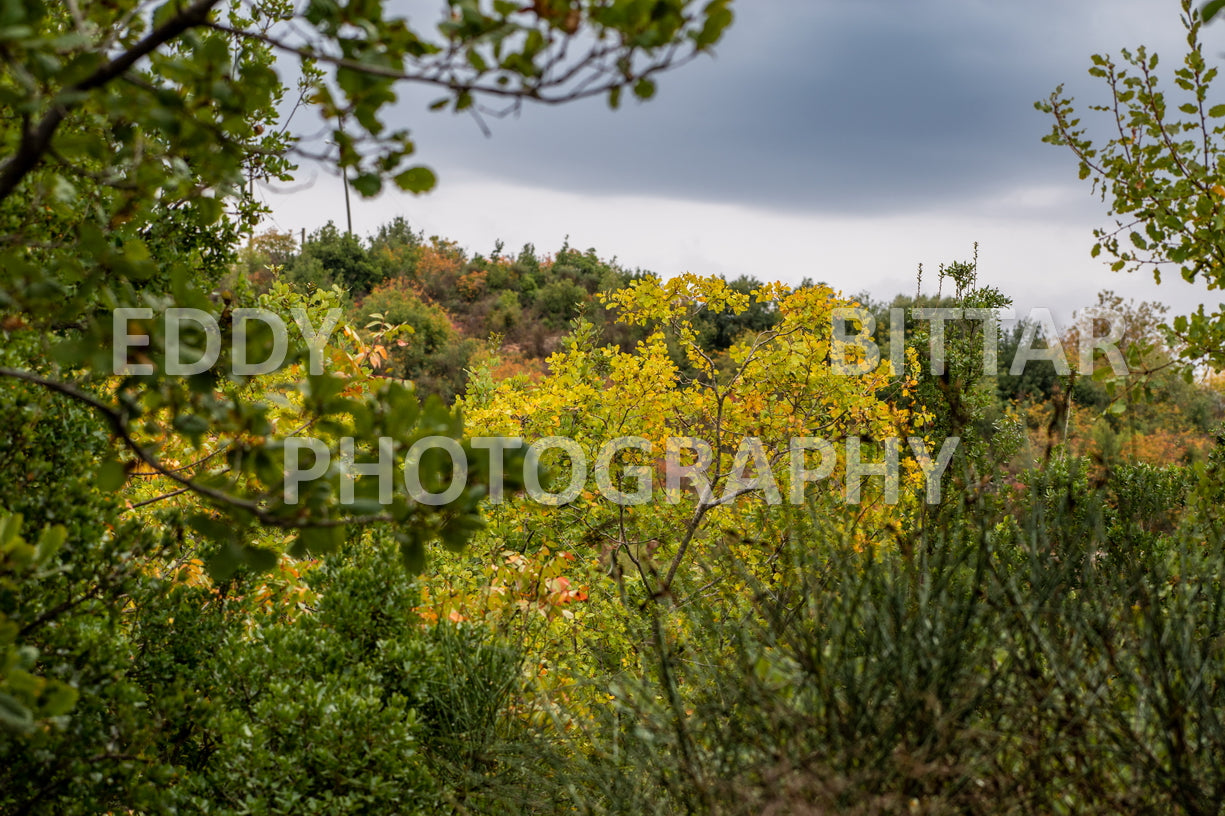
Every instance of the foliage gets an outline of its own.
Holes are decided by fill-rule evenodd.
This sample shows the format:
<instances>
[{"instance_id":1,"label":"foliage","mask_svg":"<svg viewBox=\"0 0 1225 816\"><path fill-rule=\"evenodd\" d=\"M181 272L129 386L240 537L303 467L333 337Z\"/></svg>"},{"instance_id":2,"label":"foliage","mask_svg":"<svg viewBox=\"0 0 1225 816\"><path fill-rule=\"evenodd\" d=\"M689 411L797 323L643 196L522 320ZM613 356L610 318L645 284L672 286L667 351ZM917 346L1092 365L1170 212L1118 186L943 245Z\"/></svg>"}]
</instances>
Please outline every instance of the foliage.
<instances>
[{"instance_id":1,"label":"foliage","mask_svg":"<svg viewBox=\"0 0 1225 816\"><path fill-rule=\"evenodd\" d=\"M1193 524L1164 529L1144 524L1151 505L1130 503L1126 493L1165 482L1159 501L1202 501L1163 474L1140 470L1120 475L1117 498L1087 491L1074 462L1066 461L1024 496L1016 514L981 493L912 535L912 544L897 551L851 548L834 525L814 519L817 533L786 544L780 559L804 565L785 586L750 583L754 605L742 611L691 603L669 614L659 610L645 628L651 656L642 676L598 684L608 699L580 731L564 731L554 762L580 777L580 810L601 813L1033 813L1214 813L1224 781L1211 757L1225 738L1218 711L1225 685L1218 653L1223 595L1220 526L1204 541ZM726 568L753 580L734 552L725 550Z\"/></svg>"},{"instance_id":2,"label":"foliage","mask_svg":"<svg viewBox=\"0 0 1225 816\"><path fill-rule=\"evenodd\" d=\"M41 340L40 364L4 369L1 375L56 390L102 414L125 453L116 466L130 470L138 462L173 478L158 449L173 436L193 442L227 436L233 444L228 474L177 480L208 505L230 515L231 532L202 524L233 547L250 523L321 529L303 548L330 549L344 521L405 523L420 513L403 500L389 512L350 512L320 491L305 515L272 500L282 481L271 468L283 445L260 402L242 398L246 379L233 373L227 353L215 368L186 377L169 373L163 312L171 305L198 309L218 321L222 341L233 340L229 310L251 304L210 298L242 231L250 228L260 209L250 194L252 179L289 179L294 151L310 155L311 147L280 127L278 109L290 97L279 72L297 69L302 77L298 102L322 116L334 132L324 157L337 165L360 194L373 196L387 179L406 191L423 192L434 185L432 171L405 163L414 150L407 131L387 131L382 118L399 80L436 84L453 110L465 110L484 98L561 102L604 93L614 105L623 87L646 99L654 90L654 76L684 57L708 51L732 20L727 1L666 0L648 9L631 0L575 6L451 3L433 28L418 28L375 3L313 4L300 12L281 0L250 4L208 0L167 3L150 16L133 0L87 7L38 3L8 7L0 36L0 53L7 69L0 83L0 99L19 115L4 120L0 141L9 157L0 168L0 307L13 313L5 328ZM302 377L304 412L335 439L387 434L405 441L411 425L397 419L389 427L379 418L413 411L394 386L363 388L328 371ZM319 231L295 259L295 272L326 289L338 283L359 296L386 274L357 239L330 228ZM116 372L110 353L132 326L109 318L115 308L152 309L139 326L151 370L108 381ZM456 427L450 418L428 411L422 435ZM192 331L187 345L199 354L209 348L209 334ZM248 336L265 354L275 347L269 332ZM146 441L136 439L142 427L170 430ZM407 238L395 227L381 243ZM312 356L299 345L293 362Z\"/></svg>"},{"instance_id":3,"label":"foliage","mask_svg":"<svg viewBox=\"0 0 1225 816\"><path fill-rule=\"evenodd\" d=\"M1192 372L1180 359L1177 345L1172 346L1160 323L1167 308L1159 303L1126 301L1109 291L1099 292L1098 303L1088 308L1055 340L1070 366L1067 374L1060 375L1051 361L1029 362L1021 373L1012 375L1008 367L1029 328L1024 320L1001 341L999 388L1001 398L1012 403L1012 408L1033 431L1034 445L1048 458L1056 445L1066 445L1070 454L1090 456L1099 466L1120 464L1125 461L1169 464L1201 460L1211 445L1210 433L1223 414L1221 396L1193 379ZM1112 329L1117 331L1117 360L1102 352L1095 353L1087 370L1080 370L1082 338L1108 336ZM1042 326L1034 325L1035 337L1043 338Z\"/></svg>"},{"instance_id":4,"label":"foliage","mask_svg":"<svg viewBox=\"0 0 1225 816\"><path fill-rule=\"evenodd\" d=\"M0 694L14 687L18 704L8 711L18 719L18 730L0 729L0 812L93 813L98 800L112 798L131 808L152 803L166 777L138 753L155 725L148 717L140 690L130 674L132 652L125 633L124 612L144 585L146 565L162 553L169 543L122 516L116 493L98 488L110 445L104 424L76 402L33 386L10 382L0 389L0 421L6 429L4 467L0 469L0 493L16 514L6 515L6 531L16 537L20 523L31 546L10 537L0 567L0 614L4 660L0 668Z\"/></svg>"},{"instance_id":5,"label":"foliage","mask_svg":"<svg viewBox=\"0 0 1225 816\"><path fill-rule=\"evenodd\" d=\"M410 166L411 140L382 121L398 80L434 83L453 110L467 110L482 100L563 102L594 94L652 96L659 72L713 47L732 18L727 1L593 2L578 4L442 3L437 25L420 28L377 2L294 5L282 1L174 0L152 10L136 0L102 3L8 3L0 12L0 155L0 307L4 313L2 505L6 506L0 574L4 709L0 809L6 812L199 811L244 812L432 811L464 793L468 773L488 756L455 751L457 728L479 748L514 679L514 658L477 632L438 634L425 646L414 624L382 638L415 673L393 693L378 686L394 666L369 667L369 648L336 661L355 641L334 635L339 619L301 605L326 587L305 584L300 565L353 541L345 525L394 524L379 551L384 560L392 541L408 565L420 568L430 538L460 548L479 524L476 509L485 475L474 461L468 492L449 508L429 509L403 495L389 505L366 478L351 503L343 500L342 439L355 438L358 464L370 456L364 442L386 436L400 465L408 446L423 436L460 437L460 422L435 400L422 406L406 387L372 377L376 349L349 326L336 324L310 339L346 296L361 295L397 267L414 272L420 240L395 223L370 246L326 228L301 247L270 235L236 259L235 250L262 210L252 195L255 180L289 180L298 156L320 157L338 167L358 194L374 195L385 181L421 193L436 181L428 167ZM296 503L284 491L286 441L308 430L323 442L332 466ZM287 344L285 365L253 374L237 371L238 359L265 360L280 349L276 333L238 312L255 306L307 331ZM279 113L295 100L281 75L299 75L295 106L321 116L331 132L324 149L295 137ZM179 338L195 373L175 372L173 307L200 310ZM448 738L447 758L426 770L417 741ZM276 278L280 266L317 286L297 294ZM358 572L367 580L396 574L366 561ZM458 668L474 681L468 691L444 683ZM431 778L449 778L444 799L431 799ZM421 468L427 482L449 475L440 463ZM365 596L381 605L393 597L386 586ZM292 611L265 611L275 595ZM366 755L370 731L384 739Z\"/></svg>"},{"instance_id":6,"label":"foliage","mask_svg":"<svg viewBox=\"0 0 1225 816\"><path fill-rule=\"evenodd\" d=\"M408 333L389 349L387 361L382 370L385 374L414 382L417 393L437 395L449 403L463 390L466 378L465 367L474 349L474 341L461 338L450 315L441 306L424 301L414 285L405 278L391 278L379 286L362 301L357 311L368 318L406 328Z\"/></svg>"},{"instance_id":7,"label":"foliage","mask_svg":"<svg viewBox=\"0 0 1225 816\"><path fill-rule=\"evenodd\" d=\"M558 450L544 455L542 489L554 496L515 496L489 508L488 528L464 555L441 557L430 594L432 614L478 620L537 645L528 666L534 683L530 710L581 727L589 713L603 704L584 678L632 676L646 667L642 609L699 602L734 611L746 603L746 582L720 571L718 553L731 547L758 581L787 583L795 577L776 549L803 527L790 502L791 477L787 457L793 436L835 439L828 476L806 487L828 509L842 505L845 479L844 436L864 437L863 459L880 461L885 437L908 434L928 417L894 407L881 393L908 389L913 381L904 375L895 378L886 360L853 377L835 371L833 361L856 351L832 346L832 310L853 304L822 286L793 291L775 283L744 293L721 280L687 275L665 281L646 275L624 289L601 296L626 324L640 327L646 337L628 351L601 341L594 326L580 319L562 350L549 358L547 376L493 381L484 368L459 404L473 435L522 437L529 443L558 435L575 442L589 466L584 477ZM917 500L910 491L900 507L888 504L880 478L866 480L858 504L840 515L848 534L863 547L889 546L891 527L912 512ZM744 336L723 354L703 348L697 315L742 314L755 300L778 316L770 330ZM709 491L696 482L670 484L687 454L670 463L669 437L693 437L710 448ZM617 437L639 437L648 448L621 452L611 464L609 485L594 485L591 468ZM749 471L779 487L781 505L767 503L768 492L748 489ZM907 460L901 472L907 492L923 484L915 463ZM761 456L752 460L741 445L747 436L760 440ZM627 505L609 490L641 494L645 501ZM694 375L689 377L674 360L678 350Z\"/></svg>"},{"instance_id":8,"label":"foliage","mask_svg":"<svg viewBox=\"0 0 1225 816\"><path fill-rule=\"evenodd\" d=\"M10 620L7 610L0 609L0 697L0 730L28 733L46 724L47 719L65 715L75 703L78 692L73 686L60 680L46 678L32 673L39 655L37 648L20 643L18 639L28 629L19 625L30 621ZM28 542L21 536L22 516L2 512L0 516L0 592L9 597L19 592L21 583L35 583L46 574L66 538L66 529L60 525L44 528L35 543Z\"/></svg>"},{"instance_id":9,"label":"foliage","mask_svg":"<svg viewBox=\"0 0 1225 816\"><path fill-rule=\"evenodd\" d=\"M478 629L450 624L424 627L415 613L416 590L399 565L394 541L388 538L353 548L320 564L300 564L309 593L279 590L249 569L218 585L208 580L190 548L164 553L170 568L160 573L133 571L122 590L132 605L122 612L106 586L80 609L64 608L33 636L51 656L48 677L41 691L37 728L26 740L5 742L1 812L87 813L132 806L148 811L176 809L215 813L361 813L375 810L420 813L496 795L488 784L500 753L514 748L514 730L504 718L506 699L518 684L518 654ZM79 545L63 559L64 568L81 568L93 555ZM36 680L20 670L5 675L12 687L33 688ZM83 695L72 715L63 717L77 687ZM99 626L99 611L110 609L106 626ZM486 781L474 789L474 775Z\"/></svg>"},{"instance_id":10,"label":"foliage","mask_svg":"<svg viewBox=\"0 0 1225 816\"><path fill-rule=\"evenodd\" d=\"M1189 0L1182 0L1182 20L1187 32L1188 52L1173 75L1179 98L1168 98L1157 76L1158 57L1143 47L1121 53L1121 60L1095 54L1090 74L1106 82L1112 98L1108 103L1090 106L1090 110L1105 113L1116 136L1096 147L1061 87L1037 107L1055 118L1047 143L1069 147L1079 160L1081 178L1089 178L1104 200L1109 199L1116 228L1097 231L1092 254L1108 253L1115 271L1150 269L1159 283L1163 266L1174 266L1187 282L1202 281L1210 291L1225 286L1225 157L1223 146L1225 104L1214 85L1219 71L1204 55L1200 34L1202 19ZM1175 318L1172 329L1189 358L1203 358L1218 368L1224 365L1225 312L1205 313L1203 304L1194 314Z\"/></svg>"},{"instance_id":11,"label":"foliage","mask_svg":"<svg viewBox=\"0 0 1225 816\"><path fill-rule=\"evenodd\" d=\"M931 417L923 431L930 440L965 437L959 448L981 470L985 468L992 443L996 441L984 426L996 401L992 386L997 380L999 360L1011 361L1006 334L1000 328L998 314L1013 301L997 288L978 284L977 244L972 259L943 265L939 269L940 287L936 296L896 296L887 310L881 304L872 309L876 321L875 338L878 347L892 351L896 332L901 332L904 346L917 362L906 372L915 382L896 401L900 406ZM954 283L953 295L941 295L946 277ZM995 349L996 366L990 361L989 349Z\"/></svg>"},{"instance_id":12,"label":"foliage","mask_svg":"<svg viewBox=\"0 0 1225 816\"><path fill-rule=\"evenodd\" d=\"M312 284L325 289L337 284L356 299L367 293L382 277L380 269L358 238L349 233L341 233L331 221L309 236L302 246L300 253L294 256L287 272L288 281L300 284Z\"/></svg>"},{"instance_id":13,"label":"foliage","mask_svg":"<svg viewBox=\"0 0 1225 816\"><path fill-rule=\"evenodd\" d=\"M0 578L0 813L1216 813L1225 797L1222 644L1225 442L1220 379L1185 380L1177 356L1202 352L1217 328L1206 315L1161 333L1162 308L1110 296L1052 342L1071 353L1108 308L1125 313L1124 379L1099 355L1084 375L1043 372L995 382L987 348L999 338L1001 365L1023 341L988 318L1008 297L978 282L977 259L942 266L939 292L876 304L809 283L798 286L630 271L590 250L477 254L396 218L367 239L326 227L305 240L270 232L239 245L258 212L249 181L283 177L318 145L294 140L276 112L295 100L277 72L302 69L298 101L328 122L328 155L359 194L433 186L429 169L409 166L412 142L382 122L400 80L437 85L442 109L480 112L483 100L560 102L591 94L652 96L656 73L714 45L730 19L727 1L448 2L434 27L391 17L384 3L172 2L153 12L119 2L16 5L0 10L4 163L0 168ZM1125 264L1171 260L1214 282L1216 136L1197 115L1214 73L1193 56L1178 79L1196 100L1187 128L1166 118L1147 54L1134 55L1139 80L1098 63L1138 132L1095 155L1060 98L1051 101L1057 131L1115 196L1119 217L1147 219L1134 253L1108 234L1100 244ZM389 455L398 478L413 445L429 435L457 442L458 460L421 456L427 488L467 472L458 500L438 508L356 471ZM590 465L628 435L647 443L609 458L609 483L592 485L564 449L507 453L500 493L481 435L570 439ZM170 372L171 306L196 306L219 326L182 332L190 361L216 344L217 366L185 376ZM330 459L295 502L285 493L287 440L311 435ZM261 308L288 326L285 364L243 374L236 362L267 359L280 342L268 325L242 321L242 308ZM901 438L897 500L880 477L853 478L852 455L880 463ZM798 453L829 466L794 486L794 439L832 441ZM931 459L946 436L963 437L936 497ZM706 446L708 481L682 474ZM339 317L322 343L301 331ZM110 351L125 334L132 341L116 372ZM112 322L115 307L149 309ZM647 477L642 503L624 502Z\"/></svg>"},{"instance_id":14,"label":"foliage","mask_svg":"<svg viewBox=\"0 0 1225 816\"><path fill-rule=\"evenodd\" d=\"M232 290L236 287L247 286L258 292L266 291L277 276L294 257L297 251L297 242L292 234L270 230L260 234L251 236L247 244L239 250L230 276L223 283L224 287Z\"/></svg>"}]
</instances>

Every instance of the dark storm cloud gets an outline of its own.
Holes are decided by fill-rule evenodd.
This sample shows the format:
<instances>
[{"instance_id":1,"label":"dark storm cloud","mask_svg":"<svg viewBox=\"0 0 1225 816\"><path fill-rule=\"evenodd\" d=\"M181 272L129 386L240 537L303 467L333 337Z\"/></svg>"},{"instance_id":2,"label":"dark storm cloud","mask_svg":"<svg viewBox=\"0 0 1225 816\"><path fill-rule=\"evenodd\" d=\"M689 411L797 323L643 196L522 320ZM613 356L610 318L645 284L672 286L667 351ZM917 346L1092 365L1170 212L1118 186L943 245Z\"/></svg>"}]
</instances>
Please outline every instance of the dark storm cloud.
<instances>
[{"instance_id":1,"label":"dark storm cloud","mask_svg":"<svg viewBox=\"0 0 1225 816\"><path fill-rule=\"evenodd\" d=\"M663 78L657 99L644 105L629 104L614 114L598 101L552 109L528 107L519 119L492 120L493 139L485 139L467 117L418 117L425 96L405 99L422 156L443 174L460 169L503 180L589 194L632 193L826 213L883 213L963 205L1024 185L1067 181L1069 158L1039 141L1050 125L1031 105L1061 81L1100 95L1101 90L1082 79L1101 27L1095 14L1111 5L1113 24L1129 11L1101 0L1074 3L1034 0L1023 4L980 0L739 0L738 18L715 60L703 59ZM1177 26L1177 10L1173 3L1150 3L1138 13Z\"/></svg>"}]
</instances>

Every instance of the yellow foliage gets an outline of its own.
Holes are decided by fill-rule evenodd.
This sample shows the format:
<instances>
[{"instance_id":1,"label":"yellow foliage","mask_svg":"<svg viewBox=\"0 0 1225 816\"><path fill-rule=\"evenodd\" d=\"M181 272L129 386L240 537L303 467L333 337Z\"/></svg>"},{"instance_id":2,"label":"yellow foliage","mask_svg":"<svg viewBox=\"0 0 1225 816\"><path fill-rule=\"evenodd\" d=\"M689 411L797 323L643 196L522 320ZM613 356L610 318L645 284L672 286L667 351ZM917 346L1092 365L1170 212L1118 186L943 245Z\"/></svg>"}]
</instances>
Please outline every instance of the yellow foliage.
<instances>
[{"instance_id":1,"label":"yellow foliage","mask_svg":"<svg viewBox=\"0 0 1225 816\"><path fill-rule=\"evenodd\" d=\"M515 378L460 401L469 436L519 436L530 442L554 435L574 439L591 465L605 444L619 437L640 437L650 442L650 451L622 451L612 469L613 484L632 491L627 466L642 465L653 475L654 493L650 503L623 507L589 488L564 507L549 507L520 495L488 510L489 530L467 555L439 565L440 575L429 580L423 605L429 620L455 613L504 629L530 629L545 655L569 655L569 662L535 678L545 696L557 693L570 679L594 672L593 653L613 654L620 665L636 662L629 635L642 604L675 603L698 590L713 603L740 603L747 596L742 579L713 572L719 554L733 552L747 575L766 584L787 580L786 567L770 559L779 542L804 524L804 511L787 503L790 475L787 456L792 438L820 437L839 444L845 436L863 437L867 461L878 461L880 440L908 436L928 418L908 415L881 396L887 391L913 387L913 380L895 376L887 359L862 376L841 374L831 363L831 350L833 309L854 304L825 286L794 290L772 283L750 294L733 291L722 279L683 275L665 282L651 276L603 297L624 323L646 327L649 333L631 352L600 344L591 325L581 323L562 349L547 360L548 374L537 379ZM699 346L693 320L700 312L739 313L755 300L777 310L779 320L771 330L741 339L719 357ZM658 477L667 475L665 442L672 437L694 437L710 445L712 498L704 503L694 489L666 495ZM868 479L860 505L846 507L844 533L862 546L881 546L915 502L911 496L898 505L886 505L876 480ZM781 505L769 505L759 491L722 502L737 470L741 442L748 437L759 439L784 500ZM841 452L831 476L808 486L808 497L826 509L840 505L846 462ZM924 482L915 464L903 459L903 492ZM565 457L544 460L568 477ZM512 542L527 542L519 553L503 551ZM582 597L560 595L578 584ZM589 648L567 647L581 639Z\"/></svg>"}]
</instances>

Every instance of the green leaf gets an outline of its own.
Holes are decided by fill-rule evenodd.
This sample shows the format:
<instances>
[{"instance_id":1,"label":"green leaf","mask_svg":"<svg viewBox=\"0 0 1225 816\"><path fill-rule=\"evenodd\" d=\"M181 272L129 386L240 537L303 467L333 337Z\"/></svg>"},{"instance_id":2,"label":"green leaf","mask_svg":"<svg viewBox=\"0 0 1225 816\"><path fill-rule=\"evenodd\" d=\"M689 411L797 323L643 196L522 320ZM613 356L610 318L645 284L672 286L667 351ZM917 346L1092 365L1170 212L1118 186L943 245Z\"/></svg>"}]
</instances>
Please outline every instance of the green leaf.
<instances>
[{"instance_id":1,"label":"green leaf","mask_svg":"<svg viewBox=\"0 0 1225 816\"><path fill-rule=\"evenodd\" d=\"M695 37L695 43L698 47L703 49L712 45L720 39L725 29L733 22L733 14L728 8L728 0L714 0L705 7L707 18L701 30Z\"/></svg>"},{"instance_id":2,"label":"green leaf","mask_svg":"<svg viewBox=\"0 0 1225 816\"><path fill-rule=\"evenodd\" d=\"M96 482L98 489L104 492L113 492L119 490L125 483L127 479L127 471L123 463L113 460L109 460L101 465L96 474Z\"/></svg>"},{"instance_id":3,"label":"green leaf","mask_svg":"<svg viewBox=\"0 0 1225 816\"><path fill-rule=\"evenodd\" d=\"M338 526L332 527L310 527L304 528L299 532L298 539L300 549L295 548L295 552L299 551L315 555L325 555L335 552L343 543L345 535L343 527Z\"/></svg>"},{"instance_id":4,"label":"green leaf","mask_svg":"<svg viewBox=\"0 0 1225 816\"><path fill-rule=\"evenodd\" d=\"M78 698L78 693L75 688L65 683L54 683L46 692L41 712L44 716L55 717L65 715L71 711Z\"/></svg>"},{"instance_id":5,"label":"green leaf","mask_svg":"<svg viewBox=\"0 0 1225 816\"><path fill-rule=\"evenodd\" d=\"M200 220L201 224L207 226L215 223L220 219L223 212L223 205L222 201L216 198L208 197L195 198L195 207L200 216Z\"/></svg>"},{"instance_id":6,"label":"green leaf","mask_svg":"<svg viewBox=\"0 0 1225 816\"><path fill-rule=\"evenodd\" d=\"M206 560L205 568L210 577L217 582L222 582L232 577L241 564L242 556L240 548L231 544L223 547Z\"/></svg>"},{"instance_id":7,"label":"green leaf","mask_svg":"<svg viewBox=\"0 0 1225 816\"><path fill-rule=\"evenodd\" d=\"M417 536L397 532L394 536L400 546L400 555L406 570L415 575L421 574L427 566L427 555L425 545Z\"/></svg>"},{"instance_id":8,"label":"green leaf","mask_svg":"<svg viewBox=\"0 0 1225 816\"><path fill-rule=\"evenodd\" d=\"M50 351L51 358L62 365L67 366L75 366L90 359L97 350L98 346L96 342L82 338L61 341L53 346Z\"/></svg>"},{"instance_id":9,"label":"green leaf","mask_svg":"<svg viewBox=\"0 0 1225 816\"><path fill-rule=\"evenodd\" d=\"M306 382L310 399L315 406L321 408L333 398L339 394L346 384L338 377L330 374L326 373L318 375L309 375Z\"/></svg>"},{"instance_id":10,"label":"green leaf","mask_svg":"<svg viewBox=\"0 0 1225 816\"><path fill-rule=\"evenodd\" d=\"M444 524L439 534L440 539L444 547L451 552L460 552L464 549L475 533L484 528L484 523L478 518L466 516L458 516Z\"/></svg>"},{"instance_id":11,"label":"green leaf","mask_svg":"<svg viewBox=\"0 0 1225 816\"><path fill-rule=\"evenodd\" d=\"M368 198L377 195L380 191L382 186L382 182L379 176L373 173L362 173L352 179L350 183L352 188L361 195Z\"/></svg>"},{"instance_id":12,"label":"green leaf","mask_svg":"<svg viewBox=\"0 0 1225 816\"><path fill-rule=\"evenodd\" d=\"M0 692L0 726L8 730L25 733L33 728L34 720L30 711L16 699L7 693Z\"/></svg>"},{"instance_id":13,"label":"green leaf","mask_svg":"<svg viewBox=\"0 0 1225 816\"><path fill-rule=\"evenodd\" d=\"M257 572L266 572L272 569L278 564L279 554L274 550L262 547L249 546L243 548L243 559L247 565Z\"/></svg>"},{"instance_id":14,"label":"green leaf","mask_svg":"<svg viewBox=\"0 0 1225 816\"><path fill-rule=\"evenodd\" d=\"M37 546L36 563L45 564L51 560L59 551L67 537L67 529L62 525L54 525L43 530Z\"/></svg>"},{"instance_id":15,"label":"green leaf","mask_svg":"<svg viewBox=\"0 0 1225 816\"><path fill-rule=\"evenodd\" d=\"M432 170L424 166L415 166L395 176L394 180L397 186L402 190L416 194L420 194L430 190L437 184L437 178Z\"/></svg>"},{"instance_id":16,"label":"green leaf","mask_svg":"<svg viewBox=\"0 0 1225 816\"><path fill-rule=\"evenodd\" d=\"M189 517L186 521L187 525L199 535L205 539L217 542L229 542L233 536L233 528L223 521L201 513L197 513Z\"/></svg>"},{"instance_id":17,"label":"green leaf","mask_svg":"<svg viewBox=\"0 0 1225 816\"><path fill-rule=\"evenodd\" d=\"M172 419L172 426L178 431L191 438L198 438L208 431L209 426L207 420L200 416L193 414L181 414Z\"/></svg>"},{"instance_id":18,"label":"green leaf","mask_svg":"<svg viewBox=\"0 0 1225 816\"><path fill-rule=\"evenodd\" d=\"M18 513L16 514L0 514L0 552L7 550L19 539L20 531L23 521L23 515Z\"/></svg>"},{"instance_id":19,"label":"green leaf","mask_svg":"<svg viewBox=\"0 0 1225 816\"><path fill-rule=\"evenodd\" d=\"M1208 22L1215 18L1225 7L1225 0L1211 0L1205 4L1201 10L1201 16L1204 21Z\"/></svg>"}]
</instances>

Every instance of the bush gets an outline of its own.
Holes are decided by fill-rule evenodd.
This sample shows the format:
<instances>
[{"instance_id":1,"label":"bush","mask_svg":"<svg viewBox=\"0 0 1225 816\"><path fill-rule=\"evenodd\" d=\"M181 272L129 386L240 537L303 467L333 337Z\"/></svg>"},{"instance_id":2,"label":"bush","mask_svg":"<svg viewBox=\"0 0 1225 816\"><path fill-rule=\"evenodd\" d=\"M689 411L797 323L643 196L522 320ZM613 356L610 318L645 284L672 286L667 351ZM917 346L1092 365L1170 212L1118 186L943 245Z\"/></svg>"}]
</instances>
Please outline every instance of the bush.
<instances>
[{"instance_id":1,"label":"bush","mask_svg":"<svg viewBox=\"0 0 1225 816\"><path fill-rule=\"evenodd\" d=\"M1127 527L1149 511L1134 499L1144 490L1162 501L1182 502L1186 474L1135 468L1098 493L1067 491L1082 479L1072 467L1034 487L1023 512L1013 515L982 497L937 515L901 552L862 550L844 544L834 524L811 519L821 534L792 538L779 554L780 563L794 563L803 579L795 584L758 585L726 552L725 574L746 582L752 603L740 609L696 603L646 610L638 633L649 653L647 674L598 684L610 702L585 731L568 727L557 735L556 774L568 774L580 812L605 813L1216 813L1225 791L1225 772L1213 758L1225 751L1225 667L1221 618L1225 605L1225 558L1219 527L1207 542L1183 526L1157 548Z\"/></svg>"},{"instance_id":2,"label":"bush","mask_svg":"<svg viewBox=\"0 0 1225 816\"><path fill-rule=\"evenodd\" d=\"M219 600L208 586L177 586L162 603L145 605L138 626L141 660L136 670L148 688L154 715L168 723L160 749L177 766L182 781L171 791L173 802L196 813L428 813L440 793L424 755L425 721L415 707L429 697L419 691L412 700L403 693L416 688L397 679L408 669L398 660L403 649L426 636L412 611L415 595L410 582L385 548L373 551L357 548L311 571L309 581L321 598L315 611L287 624L245 600L259 585L252 576L241 580ZM425 676L439 669L426 663L411 669Z\"/></svg>"},{"instance_id":3,"label":"bush","mask_svg":"<svg viewBox=\"0 0 1225 816\"><path fill-rule=\"evenodd\" d=\"M582 286L567 280L558 279L550 282L538 290L535 295L535 306L547 326L553 329L562 329L572 320L578 316L581 305L587 301L588 293Z\"/></svg>"},{"instance_id":4,"label":"bush","mask_svg":"<svg viewBox=\"0 0 1225 816\"><path fill-rule=\"evenodd\" d=\"M500 777L515 779L523 765L502 760L507 751L523 754L504 711L519 682L519 654L482 630L448 623L426 628L415 613L416 590L391 540L361 543L306 571L310 601L281 590L268 577L244 571L217 585L200 573L200 559L173 512L166 513L164 530L125 522L115 494L95 490L98 467L109 451L107 436L89 415L47 392L9 383L0 390L0 416L9 432L0 466L2 494L26 515L24 540L12 534L13 515L0 514L0 813L188 812L226 814L436 813L463 803L517 813L499 802L526 784L498 786ZM45 546L39 532L47 524L62 525L63 547Z\"/></svg>"},{"instance_id":5,"label":"bush","mask_svg":"<svg viewBox=\"0 0 1225 816\"><path fill-rule=\"evenodd\" d=\"M412 328L412 334L404 338L404 344L389 348L390 357L384 371L393 376L412 380L421 394L437 394L448 403L462 392L467 378L466 367L478 344L475 340L461 338L449 314L439 305L426 302L411 283L401 277L386 282L362 301L355 323L364 323L371 315L380 314L385 322L396 325L403 324Z\"/></svg>"}]
</instances>

